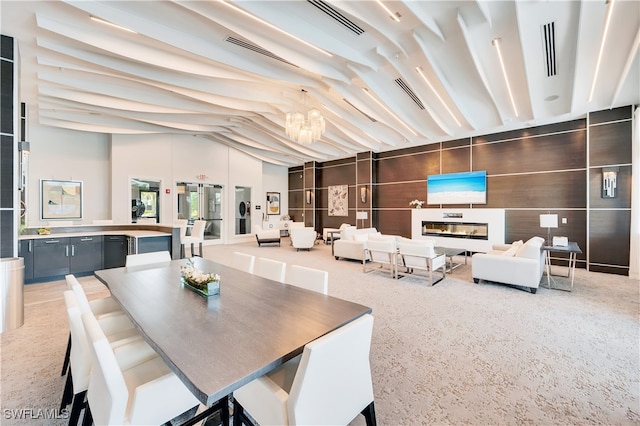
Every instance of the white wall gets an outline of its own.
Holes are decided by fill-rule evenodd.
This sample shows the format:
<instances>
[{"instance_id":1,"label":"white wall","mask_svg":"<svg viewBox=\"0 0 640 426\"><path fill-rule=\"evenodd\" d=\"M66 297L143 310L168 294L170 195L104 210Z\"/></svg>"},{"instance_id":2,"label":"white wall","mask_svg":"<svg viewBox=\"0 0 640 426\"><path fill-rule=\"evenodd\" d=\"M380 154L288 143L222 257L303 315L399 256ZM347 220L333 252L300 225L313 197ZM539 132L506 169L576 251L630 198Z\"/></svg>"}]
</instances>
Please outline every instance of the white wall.
<instances>
[{"instance_id":1,"label":"white wall","mask_svg":"<svg viewBox=\"0 0 640 426\"><path fill-rule=\"evenodd\" d=\"M74 221L74 224L90 224L93 219L110 219L111 213L110 144L108 135L68 130L31 125L29 131L30 146L27 194L27 208L26 223L28 227L37 227L45 225L48 221L40 221L40 179L79 180L83 182L83 219Z\"/></svg>"},{"instance_id":2,"label":"white wall","mask_svg":"<svg viewBox=\"0 0 640 426\"><path fill-rule=\"evenodd\" d=\"M130 223L130 177L161 181L161 222L172 223L176 216L177 206L176 182L180 181L208 183L223 185L223 202L226 206L222 229L222 242L230 243L250 240L253 235L235 236L234 218L237 207L235 201L235 186L251 187L251 229L261 225L266 199L266 191L280 192L282 197L282 214L286 213L288 202L288 167L264 163L244 153L200 137L185 135L108 135L43 127L31 125L30 130L31 153L29 160L29 175L27 191L27 226L34 227L45 225L46 221L40 221L39 198L40 178L82 180L84 192L84 213L82 221L74 221L75 224L89 224L95 219L113 219L115 223ZM261 209L256 212L255 205L260 205Z\"/></svg>"},{"instance_id":3,"label":"white wall","mask_svg":"<svg viewBox=\"0 0 640 426\"><path fill-rule=\"evenodd\" d=\"M177 199L175 184L180 181L216 184L223 186L223 203L225 207L221 230L223 243L229 243L245 241L252 239L252 235L235 236L235 218L238 208L235 198L235 186L251 187L251 230L260 225L267 191L277 191L286 194L288 190L288 167L267 164L239 151L200 137L185 135L112 135L112 184L113 190L112 213L115 223L128 223L130 219L130 192L129 181L131 177L161 181L161 203L160 214L162 223L172 223L176 217ZM255 211L255 205L261 205L261 211ZM165 194L168 188L171 194ZM268 189L263 183L268 182ZM207 243L217 243L212 240Z\"/></svg>"}]
</instances>

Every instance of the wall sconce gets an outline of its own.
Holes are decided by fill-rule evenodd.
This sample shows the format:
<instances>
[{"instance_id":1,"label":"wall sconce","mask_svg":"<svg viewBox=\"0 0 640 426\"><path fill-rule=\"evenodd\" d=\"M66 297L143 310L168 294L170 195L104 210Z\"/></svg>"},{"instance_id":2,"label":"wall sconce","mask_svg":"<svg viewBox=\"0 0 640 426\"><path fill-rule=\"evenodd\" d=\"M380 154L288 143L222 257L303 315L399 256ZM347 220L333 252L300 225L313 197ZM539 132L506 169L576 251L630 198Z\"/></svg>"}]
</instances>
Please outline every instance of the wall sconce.
<instances>
[{"instance_id":1,"label":"wall sconce","mask_svg":"<svg viewBox=\"0 0 640 426\"><path fill-rule=\"evenodd\" d=\"M360 194L361 200L363 204L366 203L367 193L367 188L365 187L361 187L360 190Z\"/></svg>"},{"instance_id":2,"label":"wall sconce","mask_svg":"<svg viewBox=\"0 0 640 426\"><path fill-rule=\"evenodd\" d=\"M312 191L311 190L307 190L306 193L306 202L307 204L311 204Z\"/></svg>"},{"instance_id":3,"label":"wall sconce","mask_svg":"<svg viewBox=\"0 0 640 426\"><path fill-rule=\"evenodd\" d=\"M619 171L619 167L606 167L602 169L602 198L615 198L617 194L617 175Z\"/></svg>"}]
</instances>

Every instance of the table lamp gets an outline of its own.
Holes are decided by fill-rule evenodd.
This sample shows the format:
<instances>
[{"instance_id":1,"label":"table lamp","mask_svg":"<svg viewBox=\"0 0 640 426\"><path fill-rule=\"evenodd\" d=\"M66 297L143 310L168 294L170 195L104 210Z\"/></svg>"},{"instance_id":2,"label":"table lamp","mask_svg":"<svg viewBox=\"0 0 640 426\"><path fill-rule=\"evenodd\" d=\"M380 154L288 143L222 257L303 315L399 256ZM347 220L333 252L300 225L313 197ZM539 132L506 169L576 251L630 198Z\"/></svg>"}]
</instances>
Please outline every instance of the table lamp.
<instances>
[{"instance_id":1,"label":"table lamp","mask_svg":"<svg viewBox=\"0 0 640 426\"><path fill-rule=\"evenodd\" d=\"M357 220L361 220L361 226L363 229L364 225L364 221L368 219L368 212L364 211L357 211L356 214L356 218Z\"/></svg>"},{"instance_id":2,"label":"table lamp","mask_svg":"<svg viewBox=\"0 0 640 426\"><path fill-rule=\"evenodd\" d=\"M552 214L548 213L546 214L540 214L540 227L547 228L547 238L546 245L551 247L552 243L550 233L550 228L558 228L558 214Z\"/></svg>"}]
</instances>

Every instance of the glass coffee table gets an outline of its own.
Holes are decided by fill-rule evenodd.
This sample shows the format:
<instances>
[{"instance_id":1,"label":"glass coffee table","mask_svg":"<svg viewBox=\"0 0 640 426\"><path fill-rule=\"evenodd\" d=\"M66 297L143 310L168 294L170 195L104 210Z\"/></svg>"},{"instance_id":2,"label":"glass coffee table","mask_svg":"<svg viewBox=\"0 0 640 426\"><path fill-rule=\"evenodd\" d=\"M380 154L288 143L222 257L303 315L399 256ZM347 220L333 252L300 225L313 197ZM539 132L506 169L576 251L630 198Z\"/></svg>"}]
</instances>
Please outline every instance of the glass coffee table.
<instances>
[{"instance_id":1,"label":"glass coffee table","mask_svg":"<svg viewBox=\"0 0 640 426\"><path fill-rule=\"evenodd\" d=\"M467 263L467 249L456 248L440 247L436 246L434 249L436 254L444 254L446 261L446 272L451 274L453 270L463 265L463 263L455 263L452 257L457 256L464 255L464 265L468 264Z\"/></svg>"}]
</instances>

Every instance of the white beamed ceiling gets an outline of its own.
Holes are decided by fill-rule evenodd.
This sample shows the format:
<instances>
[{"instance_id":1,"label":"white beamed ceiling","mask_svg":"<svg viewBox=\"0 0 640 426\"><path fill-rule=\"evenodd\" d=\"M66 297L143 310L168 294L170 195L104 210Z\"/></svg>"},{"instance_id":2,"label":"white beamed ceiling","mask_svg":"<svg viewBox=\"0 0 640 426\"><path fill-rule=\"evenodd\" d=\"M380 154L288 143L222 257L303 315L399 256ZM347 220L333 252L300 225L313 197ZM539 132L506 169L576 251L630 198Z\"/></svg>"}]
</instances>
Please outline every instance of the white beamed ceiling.
<instances>
[{"instance_id":1,"label":"white beamed ceiling","mask_svg":"<svg viewBox=\"0 0 640 426\"><path fill-rule=\"evenodd\" d=\"M395 23L375 1L322 1L365 31L358 36L313 5L319 1L230 1L235 7L272 25L267 26L218 1L1 1L1 33L18 39L20 80L19 99L28 105L30 123L100 133L129 134L170 133L200 135L271 163L289 166L346 157L365 150L377 152L581 118L588 112L640 103L640 1L620 0L615 1L593 98L589 100L608 7L603 0L537 1L383 1L401 19ZM284 136L285 113L296 110L305 111L312 107L320 108L328 125L323 139L305 147ZM547 77L541 26L554 22L557 75ZM517 113L512 106L492 41L500 37ZM131 33L90 20L92 15L135 31ZM283 34L279 28L329 53L331 57ZM258 53L228 41L231 37L263 51ZM417 103L395 81L401 81L415 93ZM432 86L426 84L415 68L420 67ZM365 89L385 107L372 101Z\"/></svg>"}]
</instances>

